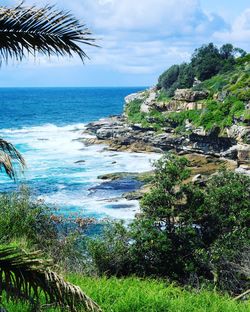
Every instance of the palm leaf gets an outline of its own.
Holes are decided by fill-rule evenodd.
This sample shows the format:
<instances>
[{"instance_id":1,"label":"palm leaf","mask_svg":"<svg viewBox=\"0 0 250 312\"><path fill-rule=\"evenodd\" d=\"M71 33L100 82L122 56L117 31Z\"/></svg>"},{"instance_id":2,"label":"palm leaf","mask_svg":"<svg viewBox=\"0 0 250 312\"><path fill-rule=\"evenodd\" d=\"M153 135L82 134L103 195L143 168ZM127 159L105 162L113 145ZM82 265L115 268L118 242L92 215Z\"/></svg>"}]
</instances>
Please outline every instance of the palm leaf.
<instances>
[{"instance_id":1,"label":"palm leaf","mask_svg":"<svg viewBox=\"0 0 250 312\"><path fill-rule=\"evenodd\" d=\"M14 8L0 7L0 59L7 62L9 58L13 58L17 60L21 60L25 57L27 53L35 56L37 52L49 56L53 55L62 56L66 55L72 57L74 53L80 57L82 61L88 56L86 54L78 44L96 45L94 43L95 39L91 38L91 33L87 27L79 22L71 13L58 10L51 6L46 6L40 9L34 6L30 7L26 7L22 4Z\"/></svg>"},{"instance_id":2,"label":"palm leaf","mask_svg":"<svg viewBox=\"0 0 250 312\"><path fill-rule=\"evenodd\" d=\"M4 170L9 177L15 179L16 176L15 165L17 163L21 166L22 170L25 166L25 161L23 157L22 156L12 144L2 139L0 139L0 170L4 169Z\"/></svg>"},{"instance_id":3,"label":"palm leaf","mask_svg":"<svg viewBox=\"0 0 250 312\"><path fill-rule=\"evenodd\" d=\"M51 262L41 259L39 252L27 253L16 247L0 247L0 298L5 291L8 300L10 299L27 301L39 307L41 295L44 297L47 304L51 304L63 308L67 308L71 311L101 311L97 304L81 291L79 287L67 282L60 276L56 273L50 270Z\"/></svg>"}]
</instances>

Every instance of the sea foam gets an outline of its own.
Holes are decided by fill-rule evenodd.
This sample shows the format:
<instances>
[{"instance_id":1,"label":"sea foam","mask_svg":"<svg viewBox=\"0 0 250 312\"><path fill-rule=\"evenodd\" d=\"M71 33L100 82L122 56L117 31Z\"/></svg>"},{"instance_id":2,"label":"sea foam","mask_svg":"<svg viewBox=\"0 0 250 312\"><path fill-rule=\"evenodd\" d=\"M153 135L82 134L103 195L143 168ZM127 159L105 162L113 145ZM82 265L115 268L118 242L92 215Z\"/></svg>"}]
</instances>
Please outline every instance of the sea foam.
<instances>
[{"instance_id":1,"label":"sea foam","mask_svg":"<svg viewBox=\"0 0 250 312\"><path fill-rule=\"evenodd\" d=\"M63 126L59 126L52 124L46 124L42 126L26 127L18 129L0 129L0 135L14 144L22 153L27 163L27 168L19 183L24 183L28 185L37 198L44 200L47 204L52 205L57 208L57 213L67 215L77 215L85 217L131 219L139 209L139 205L137 201L131 201L121 198L121 193L126 191L126 189L120 189L111 185L109 189L103 189L102 192L92 192L103 182L97 178L99 175L116 172L141 172L151 170L153 161L159 158L159 154L134 153L122 152L104 151L104 145L96 145L86 146L77 139L91 136L83 133L86 124L80 123ZM7 178L1 177L1 190L14 189L14 184L9 182Z\"/></svg>"}]
</instances>

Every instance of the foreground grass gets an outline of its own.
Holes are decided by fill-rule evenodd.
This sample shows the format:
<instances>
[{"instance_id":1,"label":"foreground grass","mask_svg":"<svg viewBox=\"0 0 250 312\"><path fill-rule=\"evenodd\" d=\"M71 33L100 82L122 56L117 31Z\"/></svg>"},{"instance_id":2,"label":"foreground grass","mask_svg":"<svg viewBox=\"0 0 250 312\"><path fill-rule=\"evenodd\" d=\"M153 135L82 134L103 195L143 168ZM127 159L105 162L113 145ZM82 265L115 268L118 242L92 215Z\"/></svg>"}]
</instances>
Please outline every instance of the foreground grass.
<instances>
[{"instance_id":1,"label":"foreground grass","mask_svg":"<svg viewBox=\"0 0 250 312\"><path fill-rule=\"evenodd\" d=\"M119 279L115 278L108 279L104 278L94 278L75 275L71 275L69 278L70 281L79 286L100 305L104 312L192 312L250 312L250 304L246 302L242 302L238 303L229 298L210 291L192 292L182 289L173 285L166 285L164 282L155 280L143 280L136 278ZM23 305L10 303L5 305L9 312L25 312L29 311L28 307ZM44 311L59 311L55 309L48 309Z\"/></svg>"}]
</instances>

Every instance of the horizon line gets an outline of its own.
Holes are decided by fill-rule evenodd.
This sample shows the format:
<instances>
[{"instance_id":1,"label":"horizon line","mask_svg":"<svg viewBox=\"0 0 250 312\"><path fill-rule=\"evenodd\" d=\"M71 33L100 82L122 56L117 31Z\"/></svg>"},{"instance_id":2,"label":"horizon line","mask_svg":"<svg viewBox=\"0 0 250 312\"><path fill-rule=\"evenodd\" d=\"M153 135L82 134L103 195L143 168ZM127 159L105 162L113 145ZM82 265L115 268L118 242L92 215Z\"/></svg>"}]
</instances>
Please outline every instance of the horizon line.
<instances>
[{"instance_id":1,"label":"horizon line","mask_svg":"<svg viewBox=\"0 0 250 312\"><path fill-rule=\"evenodd\" d=\"M125 86L0 86L0 89L5 89L10 88L8 89L17 88L147 88L151 86L147 85L149 86L138 86L140 85L134 86L129 86L123 85Z\"/></svg>"}]
</instances>

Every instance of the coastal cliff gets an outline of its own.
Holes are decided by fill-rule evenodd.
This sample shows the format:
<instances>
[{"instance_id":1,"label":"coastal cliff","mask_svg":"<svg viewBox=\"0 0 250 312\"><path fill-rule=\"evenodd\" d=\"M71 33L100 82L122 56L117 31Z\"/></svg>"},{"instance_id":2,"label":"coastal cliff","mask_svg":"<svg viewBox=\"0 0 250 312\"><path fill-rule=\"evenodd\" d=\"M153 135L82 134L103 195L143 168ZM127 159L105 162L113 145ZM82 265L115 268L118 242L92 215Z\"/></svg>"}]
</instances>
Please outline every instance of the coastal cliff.
<instances>
[{"instance_id":1,"label":"coastal cliff","mask_svg":"<svg viewBox=\"0 0 250 312\"><path fill-rule=\"evenodd\" d=\"M242 173L250 174L250 59L249 55L239 59L232 69L216 75L202 82L195 78L191 88L175 88L172 96L160 85L125 97L125 103L122 115L109 117L87 125L86 132L96 135L94 139L84 139L85 144L107 143L109 150L140 152L155 152L160 153L171 151L181 155L199 155L215 162L221 161L229 164Z\"/></svg>"}]
</instances>

